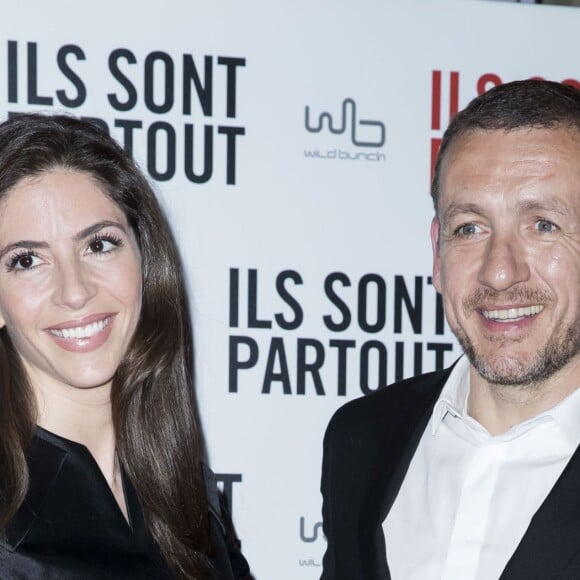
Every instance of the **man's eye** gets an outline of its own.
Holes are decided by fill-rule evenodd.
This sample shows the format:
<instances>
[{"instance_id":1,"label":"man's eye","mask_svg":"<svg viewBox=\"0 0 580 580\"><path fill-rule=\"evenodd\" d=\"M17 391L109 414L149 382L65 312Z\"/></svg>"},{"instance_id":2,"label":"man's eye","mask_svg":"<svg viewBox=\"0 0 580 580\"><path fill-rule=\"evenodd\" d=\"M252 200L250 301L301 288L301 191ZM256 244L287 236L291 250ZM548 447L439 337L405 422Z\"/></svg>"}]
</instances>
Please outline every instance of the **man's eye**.
<instances>
[{"instance_id":1,"label":"man's eye","mask_svg":"<svg viewBox=\"0 0 580 580\"><path fill-rule=\"evenodd\" d=\"M470 236L478 233L479 231L478 226L472 223L468 223L460 226L455 230L455 234L459 236Z\"/></svg>"},{"instance_id":2,"label":"man's eye","mask_svg":"<svg viewBox=\"0 0 580 580\"><path fill-rule=\"evenodd\" d=\"M541 220L536 221L536 229L541 232L544 233L551 233L557 230L557 226L551 222L550 221L541 219Z\"/></svg>"}]
</instances>

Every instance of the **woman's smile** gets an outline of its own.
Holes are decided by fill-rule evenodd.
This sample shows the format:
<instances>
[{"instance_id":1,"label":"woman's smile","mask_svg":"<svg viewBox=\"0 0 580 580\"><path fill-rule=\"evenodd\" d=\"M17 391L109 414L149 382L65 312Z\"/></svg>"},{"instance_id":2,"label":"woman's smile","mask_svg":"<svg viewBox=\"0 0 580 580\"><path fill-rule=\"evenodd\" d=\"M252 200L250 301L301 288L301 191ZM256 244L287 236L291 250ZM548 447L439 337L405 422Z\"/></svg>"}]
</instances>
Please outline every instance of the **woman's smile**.
<instances>
[{"instance_id":1,"label":"woman's smile","mask_svg":"<svg viewBox=\"0 0 580 580\"><path fill-rule=\"evenodd\" d=\"M106 341L111 333L114 322L115 314L97 314L86 317L81 321L73 321L64 323L47 329L47 331L54 339L57 344L66 350L75 352L89 352L100 348Z\"/></svg>"}]
</instances>

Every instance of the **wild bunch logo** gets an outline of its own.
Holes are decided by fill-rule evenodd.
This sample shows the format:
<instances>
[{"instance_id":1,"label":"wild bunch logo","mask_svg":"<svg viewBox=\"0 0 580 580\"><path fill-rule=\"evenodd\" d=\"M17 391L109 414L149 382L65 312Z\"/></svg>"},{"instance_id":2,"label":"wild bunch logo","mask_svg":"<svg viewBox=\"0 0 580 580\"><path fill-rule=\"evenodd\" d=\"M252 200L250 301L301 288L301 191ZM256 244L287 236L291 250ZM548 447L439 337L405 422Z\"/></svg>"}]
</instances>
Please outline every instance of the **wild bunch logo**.
<instances>
[{"instance_id":1,"label":"wild bunch logo","mask_svg":"<svg viewBox=\"0 0 580 580\"><path fill-rule=\"evenodd\" d=\"M324 541L325 539L322 529L322 521L317 521L313 523L311 521L307 521L305 517L301 515L299 522L299 531L300 539L303 543L310 544L314 544L319 540ZM298 559L298 565L301 567L321 567L322 563L320 559L307 556Z\"/></svg>"},{"instance_id":2,"label":"wild bunch logo","mask_svg":"<svg viewBox=\"0 0 580 580\"><path fill-rule=\"evenodd\" d=\"M305 149L304 154L305 158L350 161L364 160L369 161L385 161L387 156L379 150L386 144L386 130L385 125L381 120L367 119L358 119L357 104L352 98L344 98L338 114L327 111L323 111L317 114L311 111L311 107L306 105L304 115L304 125L307 132L316 134L327 132L332 135L348 137L349 142L343 137L338 147L329 149ZM351 146L357 147L352 151Z\"/></svg>"}]
</instances>

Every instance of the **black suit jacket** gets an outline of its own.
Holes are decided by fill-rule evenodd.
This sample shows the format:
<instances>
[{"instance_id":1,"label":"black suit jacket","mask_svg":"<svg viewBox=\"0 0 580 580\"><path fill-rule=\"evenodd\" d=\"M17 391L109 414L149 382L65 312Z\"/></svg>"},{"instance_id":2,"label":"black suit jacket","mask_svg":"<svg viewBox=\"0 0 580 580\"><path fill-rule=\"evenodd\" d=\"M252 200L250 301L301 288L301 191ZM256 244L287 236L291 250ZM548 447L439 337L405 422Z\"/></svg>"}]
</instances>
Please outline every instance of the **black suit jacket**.
<instances>
[{"instance_id":1,"label":"black suit jacket","mask_svg":"<svg viewBox=\"0 0 580 580\"><path fill-rule=\"evenodd\" d=\"M382 524L394 502L420 439L430 419L434 405L450 373L448 369L397 383L370 395L350 402L338 410L330 421L325 437L321 488L323 497L323 527L328 543L323 562L322 580L390 580ZM533 517L529 527L501 576L501 580L580 580L580 453L577 449L549 495Z\"/></svg>"}]
</instances>

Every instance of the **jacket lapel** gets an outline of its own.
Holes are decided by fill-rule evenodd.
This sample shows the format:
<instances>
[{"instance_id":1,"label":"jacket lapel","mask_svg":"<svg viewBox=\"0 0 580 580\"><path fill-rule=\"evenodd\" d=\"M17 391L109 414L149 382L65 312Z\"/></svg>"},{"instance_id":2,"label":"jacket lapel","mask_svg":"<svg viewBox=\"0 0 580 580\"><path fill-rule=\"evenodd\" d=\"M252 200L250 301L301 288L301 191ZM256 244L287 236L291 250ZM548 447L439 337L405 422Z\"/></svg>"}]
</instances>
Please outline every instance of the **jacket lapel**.
<instances>
[{"instance_id":1,"label":"jacket lapel","mask_svg":"<svg viewBox=\"0 0 580 580\"><path fill-rule=\"evenodd\" d=\"M548 496L533 517L527 530L501 576L500 580L528 580L532 578L557 578L572 558L580 552L580 446L575 452Z\"/></svg>"}]
</instances>

